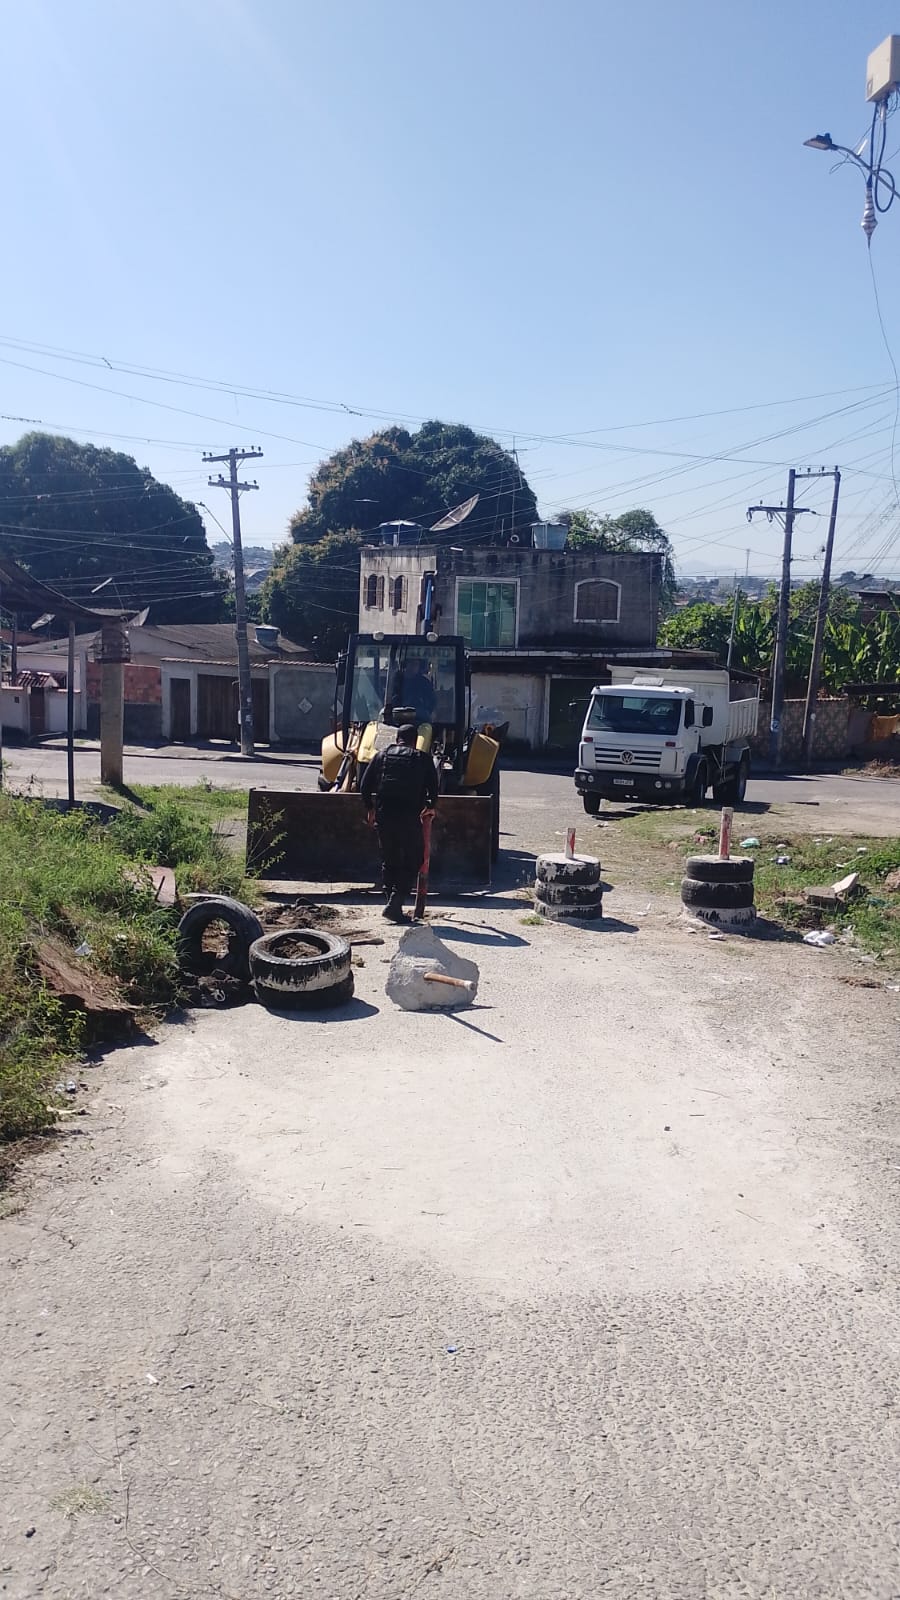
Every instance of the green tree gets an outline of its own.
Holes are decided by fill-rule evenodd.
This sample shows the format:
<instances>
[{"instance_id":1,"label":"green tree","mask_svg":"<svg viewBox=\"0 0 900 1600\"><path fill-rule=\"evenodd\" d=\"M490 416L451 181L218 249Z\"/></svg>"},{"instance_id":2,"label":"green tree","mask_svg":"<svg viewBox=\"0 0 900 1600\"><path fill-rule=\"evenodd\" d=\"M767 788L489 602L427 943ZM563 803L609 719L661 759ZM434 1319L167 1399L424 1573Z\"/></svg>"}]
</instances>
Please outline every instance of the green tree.
<instances>
[{"instance_id":1,"label":"green tree","mask_svg":"<svg viewBox=\"0 0 900 1600\"><path fill-rule=\"evenodd\" d=\"M219 618L224 580L216 574L199 511L126 454L43 433L27 433L15 445L0 447L0 549L37 577L69 597L99 608L139 609L149 605L152 622L209 621Z\"/></svg>"},{"instance_id":2,"label":"green tree","mask_svg":"<svg viewBox=\"0 0 900 1600\"><path fill-rule=\"evenodd\" d=\"M320 464L310 480L307 505L292 517L289 532L295 544L310 544L336 533L372 531L383 521L402 520L418 521L427 531L440 517L476 494L479 501L463 525L433 539L437 543L488 543L516 532L522 540L538 517L535 496L513 457L493 440L465 426L429 420L413 433L397 426L381 430L362 440L355 440Z\"/></svg>"},{"instance_id":3,"label":"green tree","mask_svg":"<svg viewBox=\"0 0 900 1600\"><path fill-rule=\"evenodd\" d=\"M350 633L357 630L359 603L360 535L354 531L327 535L316 543L288 545L275 551L275 567L259 593L264 620L277 626L291 639L310 648L319 660L333 661Z\"/></svg>"},{"instance_id":4,"label":"green tree","mask_svg":"<svg viewBox=\"0 0 900 1600\"><path fill-rule=\"evenodd\" d=\"M567 527L566 549L571 550L596 549L619 553L649 552L659 554L662 562L661 605L664 614L672 608L676 586L673 548L665 531L661 528L652 512L643 508L635 508L616 517L600 516L584 510L563 512L559 518Z\"/></svg>"},{"instance_id":5,"label":"green tree","mask_svg":"<svg viewBox=\"0 0 900 1600\"><path fill-rule=\"evenodd\" d=\"M830 591L823 645L822 682L827 691L838 694L851 682L900 681L900 604L863 624L861 603L855 597L838 589ZM732 600L722 605L702 603L681 607L661 624L659 643L670 648L710 650L722 663L726 660L734 607ZM778 596L772 585L758 602L739 596L735 619L733 666L765 675L771 671L776 638ZM819 582L812 582L792 591L786 657L786 687L789 696L804 695L807 684L819 595Z\"/></svg>"}]
</instances>

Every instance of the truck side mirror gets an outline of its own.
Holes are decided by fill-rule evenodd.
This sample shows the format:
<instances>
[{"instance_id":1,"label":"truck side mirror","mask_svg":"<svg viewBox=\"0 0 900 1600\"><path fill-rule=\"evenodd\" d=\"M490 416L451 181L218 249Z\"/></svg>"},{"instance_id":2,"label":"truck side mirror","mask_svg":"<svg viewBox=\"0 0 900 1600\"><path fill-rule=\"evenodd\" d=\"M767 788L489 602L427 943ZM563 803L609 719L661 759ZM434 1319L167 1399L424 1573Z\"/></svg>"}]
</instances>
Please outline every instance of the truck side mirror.
<instances>
[{"instance_id":1,"label":"truck side mirror","mask_svg":"<svg viewBox=\"0 0 900 1600\"><path fill-rule=\"evenodd\" d=\"M710 706L704 706L702 714L702 723L703 727L710 727L713 721L713 708Z\"/></svg>"},{"instance_id":2,"label":"truck side mirror","mask_svg":"<svg viewBox=\"0 0 900 1600\"><path fill-rule=\"evenodd\" d=\"M694 703L691 699L685 702L684 725L686 729L693 728L695 719L694 712Z\"/></svg>"}]
</instances>

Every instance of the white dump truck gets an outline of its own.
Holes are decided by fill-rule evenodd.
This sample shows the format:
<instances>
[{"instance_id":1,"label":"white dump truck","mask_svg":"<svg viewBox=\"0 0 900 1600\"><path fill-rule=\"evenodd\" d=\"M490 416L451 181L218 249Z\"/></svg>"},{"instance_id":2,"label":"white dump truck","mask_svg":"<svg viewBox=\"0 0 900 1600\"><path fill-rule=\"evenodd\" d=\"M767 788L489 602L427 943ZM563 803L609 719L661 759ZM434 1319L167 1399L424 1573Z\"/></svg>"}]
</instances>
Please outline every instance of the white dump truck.
<instances>
[{"instance_id":1,"label":"white dump truck","mask_svg":"<svg viewBox=\"0 0 900 1600\"><path fill-rule=\"evenodd\" d=\"M756 679L721 668L670 668L658 670L613 665L610 684L594 687L583 728L574 780L588 814L597 814L603 797L701 805L711 787L716 799L728 804L743 801L750 769L750 741L758 725L759 685Z\"/></svg>"}]
</instances>

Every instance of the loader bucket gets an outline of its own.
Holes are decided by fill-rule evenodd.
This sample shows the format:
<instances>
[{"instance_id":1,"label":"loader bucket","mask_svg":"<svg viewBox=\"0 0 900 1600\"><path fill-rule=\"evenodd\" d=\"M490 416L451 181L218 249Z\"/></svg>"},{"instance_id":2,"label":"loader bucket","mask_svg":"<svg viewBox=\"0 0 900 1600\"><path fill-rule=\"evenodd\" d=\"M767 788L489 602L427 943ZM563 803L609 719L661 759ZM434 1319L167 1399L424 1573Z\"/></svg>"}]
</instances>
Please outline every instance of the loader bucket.
<instances>
[{"instance_id":1,"label":"loader bucket","mask_svg":"<svg viewBox=\"0 0 900 1600\"><path fill-rule=\"evenodd\" d=\"M280 791L272 788L251 788L248 799L248 867L262 878L314 882L374 884L380 877L380 858L376 831L367 825L362 801L358 793ZM430 884L444 890L490 884L492 848L492 797L467 794L441 796L432 830Z\"/></svg>"}]
</instances>

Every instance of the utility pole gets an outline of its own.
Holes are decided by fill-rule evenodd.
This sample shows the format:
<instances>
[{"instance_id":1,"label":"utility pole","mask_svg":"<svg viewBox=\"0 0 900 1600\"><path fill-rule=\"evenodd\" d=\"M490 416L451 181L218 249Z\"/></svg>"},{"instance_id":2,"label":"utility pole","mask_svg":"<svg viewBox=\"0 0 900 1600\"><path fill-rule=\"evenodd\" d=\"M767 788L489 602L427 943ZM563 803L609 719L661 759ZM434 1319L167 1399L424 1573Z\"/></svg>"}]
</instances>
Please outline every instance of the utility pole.
<instances>
[{"instance_id":1,"label":"utility pole","mask_svg":"<svg viewBox=\"0 0 900 1600\"><path fill-rule=\"evenodd\" d=\"M784 681L788 631L793 527L796 516L805 513L811 513L812 508L795 507L795 487L797 477L819 476L819 472L799 472L793 468L789 470L786 505L782 506L761 505L747 508L747 519L751 522L755 511L763 512L770 521L783 518L784 534L775 654L772 671L769 760L776 769L781 767L783 736Z\"/></svg>"},{"instance_id":2,"label":"utility pole","mask_svg":"<svg viewBox=\"0 0 900 1600\"><path fill-rule=\"evenodd\" d=\"M840 470L835 466L833 473L834 487L825 550L813 642L803 727L803 752L804 766L808 769L812 763L815 735L816 707L819 693L824 636L828 608L832 559L841 480Z\"/></svg>"},{"instance_id":3,"label":"utility pole","mask_svg":"<svg viewBox=\"0 0 900 1600\"><path fill-rule=\"evenodd\" d=\"M238 464L248 459L259 459L264 452L256 447L242 450L233 447L224 455L204 454L202 459L207 464L228 463L229 475L227 479L220 473L217 478L209 477L209 485L230 491L232 509L236 639L237 645L240 715L240 745L242 757L254 756L253 705L247 629L246 604L239 502L240 492L258 489L258 482L238 482Z\"/></svg>"}]
</instances>

